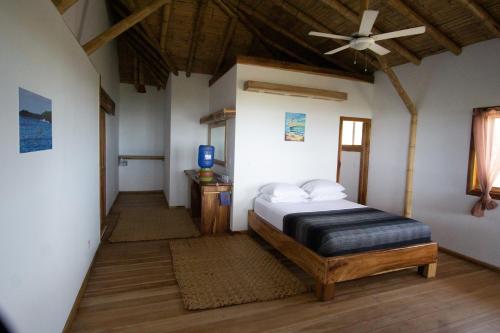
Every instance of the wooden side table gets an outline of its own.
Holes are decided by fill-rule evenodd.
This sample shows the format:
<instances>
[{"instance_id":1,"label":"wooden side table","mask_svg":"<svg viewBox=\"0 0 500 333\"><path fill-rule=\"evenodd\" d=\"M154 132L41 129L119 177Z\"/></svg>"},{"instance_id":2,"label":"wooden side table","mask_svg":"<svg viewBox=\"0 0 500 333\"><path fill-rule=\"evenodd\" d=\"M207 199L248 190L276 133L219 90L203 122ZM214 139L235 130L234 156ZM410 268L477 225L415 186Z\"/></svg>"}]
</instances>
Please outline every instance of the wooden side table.
<instances>
[{"instance_id":1,"label":"wooden side table","mask_svg":"<svg viewBox=\"0 0 500 333\"><path fill-rule=\"evenodd\" d=\"M222 192L232 192L232 183L208 182L200 182L197 170L185 170L184 172L188 178L189 182L191 197L191 216L198 227L202 235L224 233L229 231L230 211L230 206L224 206L220 205L219 194Z\"/></svg>"}]
</instances>

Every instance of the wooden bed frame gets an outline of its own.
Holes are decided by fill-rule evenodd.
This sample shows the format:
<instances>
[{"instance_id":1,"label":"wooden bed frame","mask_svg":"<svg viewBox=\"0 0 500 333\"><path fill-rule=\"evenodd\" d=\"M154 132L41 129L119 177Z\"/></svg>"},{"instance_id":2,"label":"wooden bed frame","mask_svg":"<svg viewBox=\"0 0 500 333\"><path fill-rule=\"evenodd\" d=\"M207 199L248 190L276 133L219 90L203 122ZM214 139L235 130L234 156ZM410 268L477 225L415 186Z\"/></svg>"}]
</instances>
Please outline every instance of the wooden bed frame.
<instances>
[{"instance_id":1,"label":"wooden bed frame","mask_svg":"<svg viewBox=\"0 0 500 333\"><path fill-rule=\"evenodd\" d=\"M323 301L334 299L335 283L406 268L417 266L420 274L427 278L435 278L437 267L438 244L434 242L403 247L394 249L370 251L363 253L330 257L323 257L308 248L282 232L260 217L251 209L248 215L249 225L251 229L293 262L316 279L316 296Z\"/></svg>"}]
</instances>

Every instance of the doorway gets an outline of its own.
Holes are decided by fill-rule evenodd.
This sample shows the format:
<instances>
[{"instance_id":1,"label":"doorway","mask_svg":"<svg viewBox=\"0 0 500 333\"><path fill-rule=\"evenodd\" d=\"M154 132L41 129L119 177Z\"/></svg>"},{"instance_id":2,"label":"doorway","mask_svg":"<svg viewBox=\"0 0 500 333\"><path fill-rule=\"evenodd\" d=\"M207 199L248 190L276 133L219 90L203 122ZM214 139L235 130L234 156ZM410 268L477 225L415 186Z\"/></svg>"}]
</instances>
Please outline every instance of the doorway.
<instances>
[{"instance_id":1,"label":"doorway","mask_svg":"<svg viewBox=\"0 0 500 333\"><path fill-rule=\"evenodd\" d=\"M367 194L368 174L368 170L370 147L371 119L366 118L344 117L340 117L339 142L338 152L337 181L345 187L348 195L347 199L362 204L366 204Z\"/></svg>"}]
</instances>

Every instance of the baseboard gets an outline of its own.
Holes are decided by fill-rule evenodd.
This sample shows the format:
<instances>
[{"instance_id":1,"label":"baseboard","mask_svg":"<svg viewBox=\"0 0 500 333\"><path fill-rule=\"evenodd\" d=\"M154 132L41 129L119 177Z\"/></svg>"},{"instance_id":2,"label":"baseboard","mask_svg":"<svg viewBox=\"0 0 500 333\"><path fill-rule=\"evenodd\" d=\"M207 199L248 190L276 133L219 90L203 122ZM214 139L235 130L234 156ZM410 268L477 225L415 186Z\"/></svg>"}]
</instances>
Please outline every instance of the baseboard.
<instances>
[{"instance_id":1,"label":"baseboard","mask_svg":"<svg viewBox=\"0 0 500 333\"><path fill-rule=\"evenodd\" d=\"M496 272L500 272L500 267L495 266L490 264L473 258L448 249L441 246L439 246L439 251L446 253L450 255L464 260L481 266Z\"/></svg>"},{"instance_id":2,"label":"baseboard","mask_svg":"<svg viewBox=\"0 0 500 333\"><path fill-rule=\"evenodd\" d=\"M94 265L98 252L100 248L100 243L95 253L84 279L77 295L75 301L69 314L66 322L62 332L65 333L69 333L70 330L77 313L79 307L87 286L90 275L91 270Z\"/></svg>"}]
</instances>

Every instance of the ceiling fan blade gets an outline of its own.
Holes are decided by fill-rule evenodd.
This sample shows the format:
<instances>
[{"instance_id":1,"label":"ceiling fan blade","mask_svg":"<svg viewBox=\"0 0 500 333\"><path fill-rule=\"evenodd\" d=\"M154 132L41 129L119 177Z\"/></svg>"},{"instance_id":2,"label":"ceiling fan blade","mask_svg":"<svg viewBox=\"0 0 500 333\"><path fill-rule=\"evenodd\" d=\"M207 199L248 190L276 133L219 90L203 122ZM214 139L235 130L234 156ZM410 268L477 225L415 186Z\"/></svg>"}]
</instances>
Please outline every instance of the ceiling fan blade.
<instances>
[{"instance_id":1,"label":"ceiling fan blade","mask_svg":"<svg viewBox=\"0 0 500 333\"><path fill-rule=\"evenodd\" d=\"M362 36L369 36L374 25L374 24L379 12L374 10L364 10L358 34Z\"/></svg>"},{"instance_id":2,"label":"ceiling fan blade","mask_svg":"<svg viewBox=\"0 0 500 333\"><path fill-rule=\"evenodd\" d=\"M415 35L424 33L426 31L426 27L425 26L421 26L419 27L411 28L392 32L380 34L372 36L371 37L376 41L389 39L407 36Z\"/></svg>"},{"instance_id":3,"label":"ceiling fan blade","mask_svg":"<svg viewBox=\"0 0 500 333\"><path fill-rule=\"evenodd\" d=\"M329 55L334 54L341 51L349 48L351 46L348 44L345 45L340 47L325 53L325 55Z\"/></svg>"},{"instance_id":4,"label":"ceiling fan blade","mask_svg":"<svg viewBox=\"0 0 500 333\"><path fill-rule=\"evenodd\" d=\"M374 43L368 48L372 51L379 55L385 55L389 53L391 51L375 43Z\"/></svg>"},{"instance_id":5,"label":"ceiling fan blade","mask_svg":"<svg viewBox=\"0 0 500 333\"><path fill-rule=\"evenodd\" d=\"M322 37L334 39L338 39L350 41L352 38L353 37L338 35L334 34L326 33L312 31L308 33L310 34L308 35L313 36Z\"/></svg>"}]
</instances>

